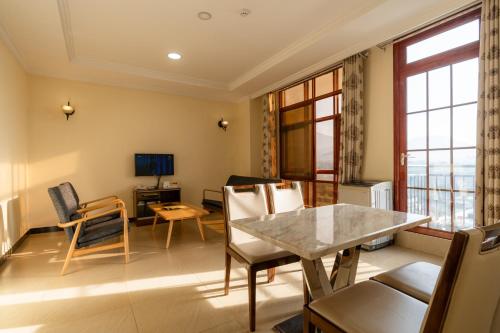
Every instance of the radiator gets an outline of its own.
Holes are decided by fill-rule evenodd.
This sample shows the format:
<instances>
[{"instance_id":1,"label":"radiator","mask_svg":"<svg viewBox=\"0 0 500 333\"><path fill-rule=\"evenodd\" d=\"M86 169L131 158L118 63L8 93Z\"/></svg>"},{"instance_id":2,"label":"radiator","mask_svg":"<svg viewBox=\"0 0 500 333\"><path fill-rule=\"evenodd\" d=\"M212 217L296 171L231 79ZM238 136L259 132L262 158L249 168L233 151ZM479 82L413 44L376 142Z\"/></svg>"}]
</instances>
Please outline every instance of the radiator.
<instances>
[{"instance_id":1,"label":"radiator","mask_svg":"<svg viewBox=\"0 0 500 333\"><path fill-rule=\"evenodd\" d=\"M339 184L338 191L338 203L352 204L377 208L388 210L393 210L392 181L361 181L359 182L344 184ZM369 251L378 249L386 246L392 244L393 240L393 236L386 236L369 242L362 245L362 248Z\"/></svg>"}]
</instances>

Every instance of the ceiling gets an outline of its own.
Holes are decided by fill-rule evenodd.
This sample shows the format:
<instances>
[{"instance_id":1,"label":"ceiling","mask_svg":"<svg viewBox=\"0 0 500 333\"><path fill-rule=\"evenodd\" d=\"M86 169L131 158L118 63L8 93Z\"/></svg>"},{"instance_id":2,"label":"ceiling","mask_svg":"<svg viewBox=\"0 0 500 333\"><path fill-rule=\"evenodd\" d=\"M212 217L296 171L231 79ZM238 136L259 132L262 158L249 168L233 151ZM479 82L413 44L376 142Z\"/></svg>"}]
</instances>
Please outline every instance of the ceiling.
<instances>
[{"instance_id":1,"label":"ceiling","mask_svg":"<svg viewBox=\"0 0 500 333\"><path fill-rule=\"evenodd\" d=\"M268 0L264 1L250 0L140 0L0 0L0 36L29 73L113 85L219 100L236 101L248 96L256 96L328 66L352 54L366 49L403 32L408 31L468 4L472 0L421 0L417 1L397 0ZM202 21L196 16L199 11L209 11L212 15L212 20ZM184 57L178 61L169 60L165 55L173 51L181 53ZM250 9L251 14L243 18L239 14L242 8Z\"/></svg>"}]
</instances>

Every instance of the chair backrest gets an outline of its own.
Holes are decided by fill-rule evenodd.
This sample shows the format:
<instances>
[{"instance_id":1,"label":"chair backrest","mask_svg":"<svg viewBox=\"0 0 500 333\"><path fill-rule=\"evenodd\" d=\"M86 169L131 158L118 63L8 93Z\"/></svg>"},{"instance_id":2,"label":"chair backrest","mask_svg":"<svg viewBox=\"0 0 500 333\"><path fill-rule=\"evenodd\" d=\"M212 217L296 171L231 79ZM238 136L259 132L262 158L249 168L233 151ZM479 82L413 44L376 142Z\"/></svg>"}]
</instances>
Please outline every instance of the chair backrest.
<instances>
[{"instance_id":1,"label":"chair backrest","mask_svg":"<svg viewBox=\"0 0 500 333\"><path fill-rule=\"evenodd\" d=\"M60 184L60 185L69 186L69 187L71 190L76 201L77 201L77 205L80 206L80 200L75 188L74 187L71 182L65 182Z\"/></svg>"},{"instance_id":2,"label":"chair backrest","mask_svg":"<svg viewBox=\"0 0 500 333\"><path fill-rule=\"evenodd\" d=\"M76 211L79 209L78 199L75 198L75 194L74 190L69 183L64 183L57 186L48 189L49 195L52 201L58 216L61 223L66 223L81 217ZM69 238L72 239L73 235L73 228L64 228Z\"/></svg>"},{"instance_id":3,"label":"chair backrest","mask_svg":"<svg viewBox=\"0 0 500 333\"><path fill-rule=\"evenodd\" d=\"M228 244L232 241L242 242L251 241L253 237L237 229L230 227L228 222L233 220L245 218L256 217L269 214L266 190L264 184L259 184L257 185L233 186L223 186L223 196L226 244Z\"/></svg>"},{"instance_id":4,"label":"chair backrest","mask_svg":"<svg viewBox=\"0 0 500 333\"><path fill-rule=\"evenodd\" d=\"M447 256L439 277L420 332L429 333L474 332L487 333L500 332L500 222L492 226L463 230L455 233Z\"/></svg>"},{"instance_id":5,"label":"chair backrest","mask_svg":"<svg viewBox=\"0 0 500 333\"><path fill-rule=\"evenodd\" d=\"M292 211L304 208L304 204L302 192L300 182L294 180L288 189L286 184L267 184L269 191L270 205L271 209L271 213L279 213ZM285 188L278 188L283 187Z\"/></svg>"}]
</instances>

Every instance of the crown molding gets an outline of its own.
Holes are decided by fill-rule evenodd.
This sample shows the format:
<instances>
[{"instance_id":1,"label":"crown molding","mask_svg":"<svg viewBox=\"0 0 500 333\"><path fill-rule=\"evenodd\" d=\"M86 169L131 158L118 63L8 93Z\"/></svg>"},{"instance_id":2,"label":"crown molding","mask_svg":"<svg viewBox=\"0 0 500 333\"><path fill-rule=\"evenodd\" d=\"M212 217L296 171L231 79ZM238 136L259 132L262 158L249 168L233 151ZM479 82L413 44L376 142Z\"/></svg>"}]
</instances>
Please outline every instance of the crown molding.
<instances>
[{"instance_id":1,"label":"crown molding","mask_svg":"<svg viewBox=\"0 0 500 333\"><path fill-rule=\"evenodd\" d=\"M74 39L72 29L71 18L71 14L68 0L57 0L58 9L60 18L63 35L65 43L66 52L67 52L68 59L71 63L76 57L74 43Z\"/></svg>"},{"instance_id":2,"label":"crown molding","mask_svg":"<svg viewBox=\"0 0 500 333\"><path fill-rule=\"evenodd\" d=\"M283 62L294 55L305 50L327 36L329 34L337 28L352 19L376 7L379 3L373 3L362 7L336 18L320 27L320 28L308 34L304 37L291 44L285 48L229 83L229 88L231 91L236 89L251 80L262 74L273 67Z\"/></svg>"},{"instance_id":3,"label":"crown molding","mask_svg":"<svg viewBox=\"0 0 500 333\"><path fill-rule=\"evenodd\" d=\"M29 67L27 65L21 52L15 45L11 38L9 33L6 30L0 22L0 38L13 55L19 64L24 70L24 71L28 72Z\"/></svg>"},{"instance_id":4,"label":"crown molding","mask_svg":"<svg viewBox=\"0 0 500 333\"><path fill-rule=\"evenodd\" d=\"M225 83L186 76L184 75L152 70L146 68L113 62L108 62L94 59L87 57L75 57L71 62L72 64L84 66L92 68L99 69L142 77L164 81L179 83L193 86L209 88L219 90L228 90Z\"/></svg>"}]
</instances>

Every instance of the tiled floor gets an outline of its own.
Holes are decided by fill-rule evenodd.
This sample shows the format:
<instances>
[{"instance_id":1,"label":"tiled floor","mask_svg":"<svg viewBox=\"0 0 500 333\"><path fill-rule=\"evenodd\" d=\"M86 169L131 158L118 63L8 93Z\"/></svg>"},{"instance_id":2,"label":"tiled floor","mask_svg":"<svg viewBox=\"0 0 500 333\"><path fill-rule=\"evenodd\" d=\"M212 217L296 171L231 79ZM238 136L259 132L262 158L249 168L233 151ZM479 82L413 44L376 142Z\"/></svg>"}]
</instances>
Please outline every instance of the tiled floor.
<instances>
[{"instance_id":1,"label":"tiled floor","mask_svg":"<svg viewBox=\"0 0 500 333\"><path fill-rule=\"evenodd\" d=\"M187 221L175 225L172 243L169 250L164 249L167 224L160 224L154 233L150 227L132 227L130 238L131 250L131 263L123 265L123 257L111 252L84 257L72 261L65 277L59 275L68 245L65 235L61 232L29 236L21 247L0 269L0 332L242 332L248 331L248 318L246 272L242 267L233 261L230 295L223 296L224 257L223 236L211 230L206 231L207 241L201 241L194 221ZM257 331L270 332L272 326L301 310L302 300L302 286L300 264L292 264L279 269L275 281L270 284L265 283L264 271L260 276L260 283L257 288ZM397 247L391 247L373 252L362 252L357 279L362 280L380 272L411 261L422 260L439 263L440 258ZM332 264L332 257L325 260L329 269Z\"/></svg>"}]
</instances>

